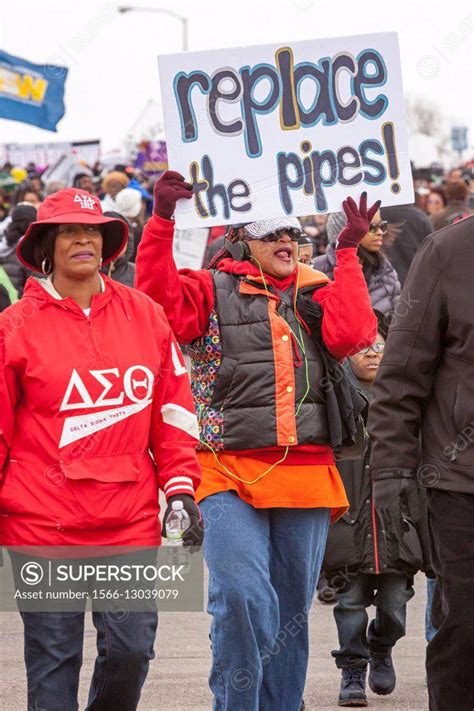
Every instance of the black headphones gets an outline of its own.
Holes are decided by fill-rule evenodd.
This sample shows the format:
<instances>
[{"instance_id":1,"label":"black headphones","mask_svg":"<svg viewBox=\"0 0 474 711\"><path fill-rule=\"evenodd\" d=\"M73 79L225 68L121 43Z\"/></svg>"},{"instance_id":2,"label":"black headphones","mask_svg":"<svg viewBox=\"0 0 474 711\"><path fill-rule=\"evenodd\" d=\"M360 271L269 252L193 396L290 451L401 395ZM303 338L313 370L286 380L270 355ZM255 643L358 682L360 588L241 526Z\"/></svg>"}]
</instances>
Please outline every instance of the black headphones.
<instances>
[{"instance_id":1,"label":"black headphones","mask_svg":"<svg viewBox=\"0 0 474 711\"><path fill-rule=\"evenodd\" d=\"M228 237L232 230L237 230L242 227L245 227L247 223L240 223L229 226L229 230L225 236L224 247L234 260L239 261L251 260L251 253L248 245L244 240L239 240L235 242L231 242Z\"/></svg>"},{"instance_id":2,"label":"black headphones","mask_svg":"<svg viewBox=\"0 0 474 711\"><path fill-rule=\"evenodd\" d=\"M244 240L239 240L235 242L231 242L225 237L224 243L224 247L230 254L234 260L239 261L245 261L251 259L251 253L248 245Z\"/></svg>"}]
</instances>

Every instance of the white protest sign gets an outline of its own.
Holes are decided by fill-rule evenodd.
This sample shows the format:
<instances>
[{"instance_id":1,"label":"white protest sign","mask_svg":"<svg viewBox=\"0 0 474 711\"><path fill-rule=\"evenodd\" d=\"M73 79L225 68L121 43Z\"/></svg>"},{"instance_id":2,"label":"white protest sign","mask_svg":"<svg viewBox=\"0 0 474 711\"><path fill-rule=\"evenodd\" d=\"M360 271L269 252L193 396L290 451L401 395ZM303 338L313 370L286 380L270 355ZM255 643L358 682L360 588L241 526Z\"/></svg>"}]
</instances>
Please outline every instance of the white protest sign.
<instances>
[{"instance_id":1,"label":"white protest sign","mask_svg":"<svg viewBox=\"0 0 474 711\"><path fill-rule=\"evenodd\" d=\"M177 201L176 223L179 228L237 223L288 215L301 216L340 210L343 199L350 195L357 199L364 189L369 192L369 203L381 198L383 205L410 203L414 200L405 120L398 40L395 32L159 56L159 65L169 165L193 184L194 199Z\"/></svg>"},{"instance_id":2,"label":"white protest sign","mask_svg":"<svg viewBox=\"0 0 474 711\"><path fill-rule=\"evenodd\" d=\"M195 229L184 229L186 230L175 229L173 240L173 255L175 264L178 269L187 268L197 270L202 269L208 239L209 229L200 227Z\"/></svg>"}]
</instances>

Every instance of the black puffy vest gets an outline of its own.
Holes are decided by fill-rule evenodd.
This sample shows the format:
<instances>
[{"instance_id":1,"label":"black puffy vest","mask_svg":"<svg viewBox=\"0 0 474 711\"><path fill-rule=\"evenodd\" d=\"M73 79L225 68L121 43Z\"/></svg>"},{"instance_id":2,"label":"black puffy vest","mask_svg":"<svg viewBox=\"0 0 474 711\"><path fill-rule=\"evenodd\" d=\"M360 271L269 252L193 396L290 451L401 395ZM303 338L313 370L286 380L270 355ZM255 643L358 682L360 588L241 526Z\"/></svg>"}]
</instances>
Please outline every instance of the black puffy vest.
<instances>
[{"instance_id":1,"label":"black puffy vest","mask_svg":"<svg viewBox=\"0 0 474 711\"><path fill-rule=\"evenodd\" d=\"M192 382L203 445L218 450L239 450L310 444L329 445L328 419L321 382L324 376L324 367L316 345L297 320L289 296L283 295L284 301L279 299L269 288L270 299L262 283L216 270L213 274L215 290L215 310L211 317L208 332L189 347L192 364ZM295 343L295 337L302 343L303 348ZM312 292L317 286L309 287Z\"/></svg>"}]
</instances>

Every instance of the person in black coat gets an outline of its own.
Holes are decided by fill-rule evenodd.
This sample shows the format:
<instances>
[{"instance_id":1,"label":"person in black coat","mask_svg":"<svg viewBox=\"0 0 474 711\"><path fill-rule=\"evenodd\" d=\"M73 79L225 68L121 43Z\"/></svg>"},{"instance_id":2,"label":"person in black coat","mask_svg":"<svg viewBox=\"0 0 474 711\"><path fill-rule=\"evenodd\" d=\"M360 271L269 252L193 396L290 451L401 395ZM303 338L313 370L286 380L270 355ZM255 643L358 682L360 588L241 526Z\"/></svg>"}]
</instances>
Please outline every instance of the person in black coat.
<instances>
[{"instance_id":1,"label":"person in black coat","mask_svg":"<svg viewBox=\"0 0 474 711\"><path fill-rule=\"evenodd\" d=\"M413 596L413 574L429 565L429 545L427 529L416 528L410 511L401 511L403 533L399 536L398 527L379 522L374 512L369 464L370 451L366 451L365 458L338 462L338 469L342 477L350 505L349 511L330 528L322 569L330 586L336 590L335 620L337 625L340 648L332 652L342 676L339 706L366 705L365 682L367 665L370 664L369 685L373 692L383 695L392 693L396 680L391 655L392 646L405 634L406 604ZM375 344L350 358L346 366L355 384L370 401L372 397L372 385L381 360L388 328L388 318L378 311L379 331ZM367 628L368 619L366 608L373 604L377 609L376 616ZM423 511L423 502L420 497L420 518Z\"/></svg>"},{"instance_id":2,"label":"person in black coat","mask_svg":"<svg viewBox=\"0 0 474 711\"><path fill-rule=\"evenodd\" d=\"M1 312L11 305L11 303L9 295L6 289L3 285L0 284L0 312Z\"/></svg>"},{"instance_id":3,"label":"person in black coat","mask_svg":"<svg viewBox=\"0 0 474 711\"><path fill-rule=\"evenodd\" d=\"M14 207L10 219L3 236L0 240L0 265L4 269L21 298L27 278L34 273L25 267L18 259L16 253L16 247L19 241L26 231L29 225L36 220L37 212L36 208L29 203L20 203Z\"/></svg>"},{"instance_id":4,"label":"person in black coat","mask_svg":"<svg viewBox=\"0 0 474 711\"><path fill-rule=\"evenodd\" d=\"M474 707L474 687L472 670L474 654L474 453L473 419L474 405L474 315L471 286L474 278L474 215L439 230L425 239L412 264L401 295L405 307L391 326L384 357L374 387L374 399L370 409L368 426L372 443L370 464L376 511L381 518L392 519L400 509L400 502L411 502L419 485L425 488L431 537L432 568L436 576L434 624L438 631L427 647L426 668L431 711L471 711Z\"/></svg>"},{"instance_id":5,"label":"person in black coat","mask_svg":"<svg viewBox=\"0 0 474 711\"><path fill-rule=\"evenodd\" d=\"M130 287L134 287L135 273L135 264L131 261L134 250L133 232L132 227L128 219L119 213L114 211L105 211L104 216L120 219L126 222L128 226L128 240L127 245L123 253L114 261L110 263L104 268L101 271L112 279Z\"/></svg>"},{"instance_id":6,"label":"person in black coat","mask_svg":"<svg viewBox=\"0 0 474 711\"><path fill-rule=\"evenodd\" d=\"M368 232L358 246L357 254L362 267L373 309L389 315L395 313L400 295L400 285L396 271L383 252L387 240L391 241L397 235L397 230L389 226L387 222L381 219L380 211L377 211L370 225ZM313 262L313 268L322 272L333 279L336 265L336 246L339 235L346 225L346 217L344 212L330 214L326 224L327 236L329 241L325 254L318 256Z\"/></svg>"},{"instance_id":7,"label":"person in black coat","mask_svg":"<svg viewBox=\"0 0 474 711\"><path fill-rule=\"evenodd\" d=\"M397 226L398 234L391 245L386 248L388 258L397 273L400 284L403 285L416 252L426 236L433 232L433 228L427 215L413 204L406 205L396 205L381 208L382 219Z\"/></svg>"}]
</instances>

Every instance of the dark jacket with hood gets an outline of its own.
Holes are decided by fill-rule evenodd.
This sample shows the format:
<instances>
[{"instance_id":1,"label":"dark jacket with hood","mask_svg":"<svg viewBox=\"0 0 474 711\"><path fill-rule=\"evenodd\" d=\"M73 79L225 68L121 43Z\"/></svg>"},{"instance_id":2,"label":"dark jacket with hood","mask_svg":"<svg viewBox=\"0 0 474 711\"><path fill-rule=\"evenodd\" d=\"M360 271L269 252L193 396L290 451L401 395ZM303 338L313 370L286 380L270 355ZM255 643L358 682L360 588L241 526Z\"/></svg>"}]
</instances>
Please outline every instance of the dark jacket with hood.
<instances>
[{"instance_id":1,"label":"dark jacket with hood","mask_svg":"<svg viewBox=\"0 0 474 711\"><path fill-rule=\"evenodd\" d=\"M102 269L102 272L115 281L130 287L134 287L135 271L135 264L128 260L132 259L134 248L133 239L129 237L125 254Z\"/></svg>"},{"instance_id":2,"label":"dark jacket with hood","mask_svg":"<svg viewBox=\"0 0 474 711\"><path fill-rule=\"evenodd\" d=\"M34 273L21 264L16 255L16 249L18 242L31 222L35 221L37 212L33 205L27 204L19 204L14 208L11 219L0 241L0 266L3 267L10 280L17 291L20 298L27 280Z\"/></svg>"},{"instance_id":3,"label":"dark jacket with hood","mask_svg":"<svg viewBox=\"0 0 474 711\"><path fill-rule=\"evenodd\" d=\"M27 280L29 276L32 276L33 272L30 271L20 263L16 255L16 245L12 246L8 245L4 237L0 242L0 266L4 268L4 269L18 293L18 296L21 297Z\"/></svg>"},{"instance_id":4,"label":"dark jacket with hood","mask_svg":"<svg viewBox=\"0 0 474 711\"><path fill-rule=\"evenodd\" d=\"M4 286L0 284L0 312L6 309L7 307L11 305L9 294Z\"/></svg>"},{"instance_id":5,"label":"dark jacket with hood","mask_svg":"<svg viewBox=\"0 0 474 711\"><path fill-rule=\"evenodd\" d=\"M349 510L334 524L330 527L322 569L330 582L333 578L334 586L338 586L337 576L352 574L394 573L412 575L421 569L426 571L430 570L429 537L425 502L423 493L419 492L414 504L411 502L410 510L402 501L400 510L401 524L392 526L382 525L375 511L372 494L372 482L369 469L370 447L363 458L338 462L337 467L341 475L350 505ZM371 389L363 387L354 375L348 361L344 365L354 384L371 401L373 396Z\"/></svg>"},{"instance_id":6,"label":"dark jacket with hood","mask_svg":"<svg viewBox=\"0 0 474 711\"><path fill-rule=\"evenodd\" d=\"M402 287L413 259L424 238L434 230L427 215L414 205L408 205L397 205L381 208L381 214L383 219L397 226L398 233L393 244L386 248L388 257L397 274Z\"/></svg>"},{"instance_id":7,"label":"dark jacket with hood","mask_svg":"<svg viewBox=\"0 0 474 711\"><path fill-rule=\"evenodd\" d=\"M395 270L387 258L379 254L375 258L366 251L367 260L364 265L363 270L373 308L378 310L385 314L393 314L400 296L400 284ZM334 244L328 244L326 253L316 258L313 262L313 268L324 273L332 279L336 262L336 252ZM373 259L373 263L370 263L369 259Z\"/></svg>"}]
</instances>

